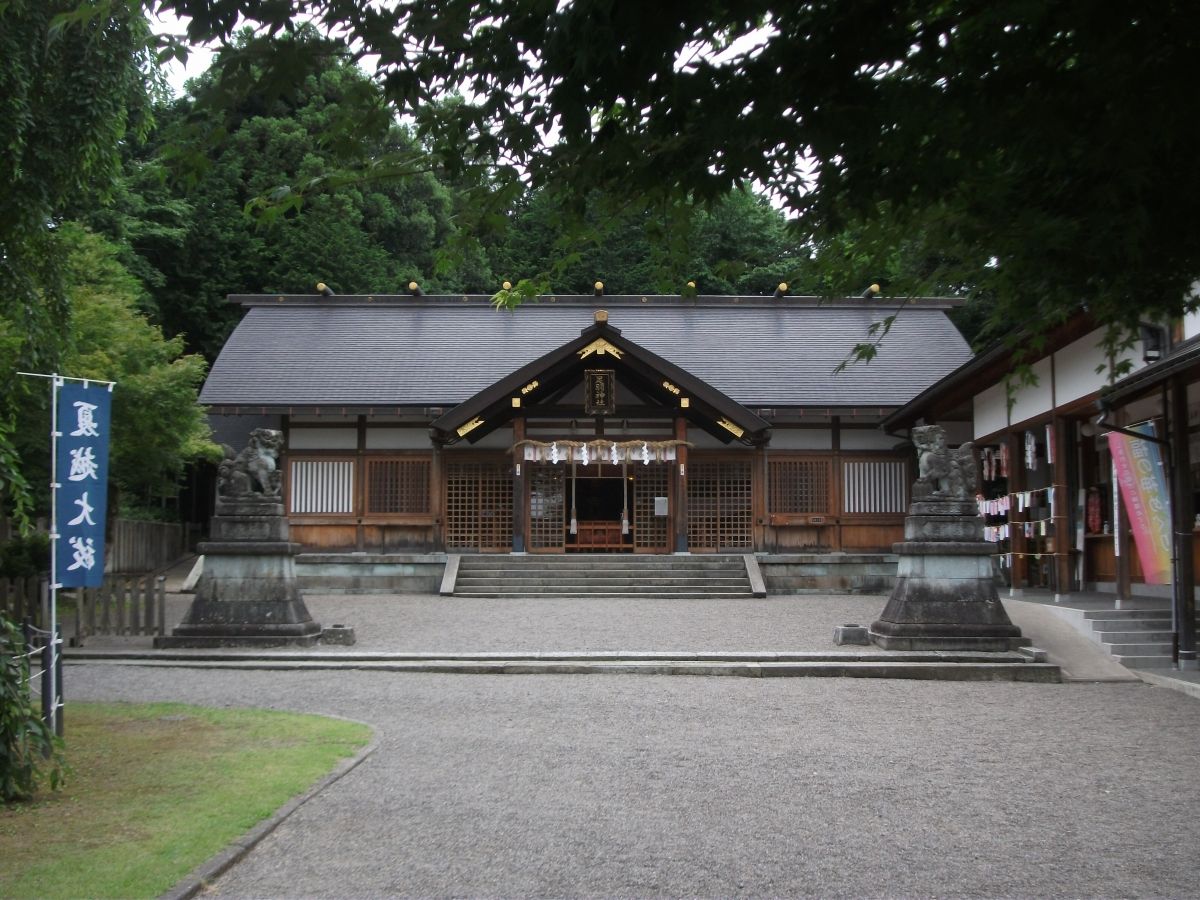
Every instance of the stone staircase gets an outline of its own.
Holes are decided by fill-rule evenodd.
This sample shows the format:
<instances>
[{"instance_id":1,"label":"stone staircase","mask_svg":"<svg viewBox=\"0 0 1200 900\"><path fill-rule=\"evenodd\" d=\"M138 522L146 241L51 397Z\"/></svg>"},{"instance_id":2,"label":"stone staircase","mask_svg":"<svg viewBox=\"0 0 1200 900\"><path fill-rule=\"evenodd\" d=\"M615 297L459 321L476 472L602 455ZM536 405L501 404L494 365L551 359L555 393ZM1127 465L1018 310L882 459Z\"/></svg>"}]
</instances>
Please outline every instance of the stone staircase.
<instances>
[{"instance_id":1,"label":"stone staircase","mask_svg":"<svg viewBox=\"0 0 1200 900\"><path fill-rule=\"evenodd\" d=\"M1084 622L1091 630L1091 637L1108 651L1120 664L1133 669L1166 668L1172 666L1173 640L1171 609L1164 607L1114 610L1089 610L1084 613Z\"/></svg>"},{"instance_id":2,"label":"stone staircase","mask_svg":"<svg viewBox=\"0 0 1200 900\"><path fill-rule=\"evenodd\" d=\"M765 595L755 558L738 555L699 555L569 554L513 556L496 554L450 557L441 593L464 597L488 598L573 597L592 599L743 599Z\"/></svg>"}]
</instances>

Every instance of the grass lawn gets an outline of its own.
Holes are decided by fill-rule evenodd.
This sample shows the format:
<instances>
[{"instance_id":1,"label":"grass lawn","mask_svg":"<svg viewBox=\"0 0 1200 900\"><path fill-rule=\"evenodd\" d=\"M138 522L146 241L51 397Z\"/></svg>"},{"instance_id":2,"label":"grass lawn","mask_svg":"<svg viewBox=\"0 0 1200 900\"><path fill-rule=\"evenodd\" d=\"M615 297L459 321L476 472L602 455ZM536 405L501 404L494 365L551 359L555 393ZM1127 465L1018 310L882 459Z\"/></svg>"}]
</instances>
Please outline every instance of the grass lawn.
<instances>
[{"instance_id":1,"label":"grass lawn","mask_svg":"<svg viewBox=\"0 0 1200 900\"><path fill-rule=\"evenodd\" d=\"M170 888L187 873L330 771L339 759L352 755L370 739L367 726L328 718L260 710L212 709L175 704L71 704L66 707L66 758L71 769L65 786L55 794L44 790L33 803L0 807L0 896L6 898L153 897Z\"/></svg>"}]
</instances>

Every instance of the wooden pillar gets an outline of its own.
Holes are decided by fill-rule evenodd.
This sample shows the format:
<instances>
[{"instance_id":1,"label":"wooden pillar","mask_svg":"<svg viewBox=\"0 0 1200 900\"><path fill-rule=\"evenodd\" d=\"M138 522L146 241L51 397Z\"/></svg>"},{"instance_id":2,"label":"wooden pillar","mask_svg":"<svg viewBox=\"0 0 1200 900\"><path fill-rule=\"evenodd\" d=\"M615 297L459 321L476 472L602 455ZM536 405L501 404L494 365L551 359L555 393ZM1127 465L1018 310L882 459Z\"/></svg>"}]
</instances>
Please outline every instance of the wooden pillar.
<instances>
[{"instance_id":1,"label":"wooden pillar","mask_svg":"<svg viewBox=\"0 0 1200 900\"><path fill-rule=\"evenodd\" d=\"M841 490L842 478L841 443L841 420L839 416L832 416L831 421L831 472L835 495L829 508L833 514L833 525L830 531L832 538L830 542L830 549L834 552L843 552L843 523L844 510L842 504Z\"/></svg>"},{"instance_id":2,"label":"wooden pillar","mask_svg":"<svg viewBox=\"0 0 1200 900\"><path fill-rule=\"evenodd\" d=\"M512 553L526 553L526 536L528 520L528 505L526 499L526 466L524 460L524 446L514 446L513 453ZM526 422L524 416L518 416L513 419L512 426L514 445L526 440Z\"/></svg>"},{"instance_id":3,"label":"wooden pillar","mask_svg":"<svg viewBox=\"0 0 1200 900\"><path fill-rule=\"evenodd\" d=\"M673 514L673 525L674 535L673 548L676 553L689 553L688 532L687 469L688 457L688 448L681 444L676 449L675 476L675 500ZM687 441L687 423L685 418L681 416L675 419L675 440Z\"/></svg>"},{"instance_id":4,"label":"wooden pillar","mask_svg":"<svg viewBox=\"0 0 1200 900\"><path fill-rule=\"evenodd\" d=\"M1010 499L1010 507L1008 516L1009 524L1011 560L1011 596L1019 596L1027 583L1027 564L1025 554L1027 547L1024 535L1024 523L1028 516L1027 510L1019 513L1016 495L1025 489L1024 449L1022 435L1011 431L1004 438L1008 448L1009 464L1007 483L1007 489Z\"/></svg>"},{"instance_id":5,"label":"wooden pillar","mask_svg":"<svg viewBox=\"0 0 1200 900\"><path fill-rule=\"evenodd\" d=\"M1195 571L1193 555L1193 534L1195 513L1192 486L1189 439L1189 425L1186 383L1182 376L1177 375L1172 378L1169 424L1171 438L1171 493L1175 538L1173 543L1176 559L1173 594L1179 669L1192 670L1197 668L1195 589Z\"/></svg>"},{"instance_id":6,"label":"wooden pillar","mask_svg":"<svg viewBox=\"0 0 1200 900\"><path fill-rule=\"evenodd\" d=\"M1069 422L1056 415L1052 423L1053 438L1055 442L1052 485L1054 514L1052 520L1055 548L1055 596L1070 594L1072 589L1073 571L1072 561L1073 531L1070 513L1073 503L1071 485L1077 481L1073 468L1074 451L1073 432Z\"/></svg>"},{"instance_id":7,"label":"wooden pillar","mask_svg":"<svg viewBox=\"0 0 1200 900\"><path fill-rule=\"evenodd\" d=\"M358 415L356 421L357 436L356 441L356 457L355 470L358 474L358 483L355 487L357 495L355 505L356 514L356 551L361 552L365 551L365 529L363 520L367 507L366 436L366 416ZM385 542L381 542L379 550L383 552Z\"/></svg>"},{"instance_id":8,"label":"wooden pillar","mask_svg":"<svg viewBox=\"0 0 1200 900\"><path fill-rule=\"evenodd\" d=\"M432 518L431 549L436 550L445 550L445 514L444 505L445 491L443 458L444 454L443 448L439 443L433 442L430 472L430 509Z\"/></svg>"}]
</instances>

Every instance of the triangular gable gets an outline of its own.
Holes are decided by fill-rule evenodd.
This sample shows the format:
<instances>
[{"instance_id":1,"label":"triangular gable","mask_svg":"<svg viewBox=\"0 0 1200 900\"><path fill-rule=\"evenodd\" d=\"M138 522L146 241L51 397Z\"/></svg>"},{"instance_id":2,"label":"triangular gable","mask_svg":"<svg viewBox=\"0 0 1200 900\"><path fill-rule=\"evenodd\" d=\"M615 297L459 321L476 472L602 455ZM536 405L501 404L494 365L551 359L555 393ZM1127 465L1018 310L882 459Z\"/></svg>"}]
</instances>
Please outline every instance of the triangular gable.
<instances>
[{"instance_id":1,"label":"triangular gable","mask_svg":"<svg viewBox=\"0 0 1200 900\"><path fill-rule=\"evenodd\" d=\"M450 410L433 422L430 433L435 442L446 444L465 439L472 443L509 422L522 410L553 394L581 378L585 369L601 366L614 369L620 381L635 387L637 392L727 443L735 440L748 445L762 445L770 438L770 424L717 389L665 359L622 337L620 329L608 324L606 313L598 312L596 322L582 331L580 336L524 366Z\"/></svg>"}]
</instances>

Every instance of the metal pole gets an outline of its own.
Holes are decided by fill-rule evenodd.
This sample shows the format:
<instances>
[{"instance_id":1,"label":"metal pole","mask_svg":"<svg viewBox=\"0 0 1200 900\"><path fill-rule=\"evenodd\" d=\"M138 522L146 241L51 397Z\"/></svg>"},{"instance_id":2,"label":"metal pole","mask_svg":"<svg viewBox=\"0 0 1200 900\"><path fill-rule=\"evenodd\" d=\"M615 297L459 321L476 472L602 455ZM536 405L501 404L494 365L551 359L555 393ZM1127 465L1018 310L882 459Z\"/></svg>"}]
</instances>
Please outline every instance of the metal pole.
<instances>
[{"instance_id":1,"label":"metal pole","mask_svg":"<svg viewBox=\"0 0 1200 900\"><path fill-rule=\"evenodd\" d=\"M57 595L58 583L57 560L57 543L59 538L57 515L57 492L60 486L57 480L57 441L61 435L58 429L58 391L64 381L55 373L51 379L51 401L52 415L51 438L51 521L50 529L51 547L49 597L49 616L47 643L51 650L45 664L46 674L44 683L50 700L49 716L46 721L56 734L60 733L57 721L57 674L54 655L58 648L54 642L57 634ZM46 701L44 697L42 710L46 710Z\"/></svg>"},{"instance_id":2,"label":"metal pole","mask_svg":"<svg viewBox=\"0 0 1200 900\"><path fill-rule=\"evenodd\" d=\"M64 732L64 719L62 709L63 705L62 690L63 681L62 674L62 656L61 649L62 643L61 626L58 626L51 636L53 643L54 650L53 654L54 660L55 683L57 692L53 701L55 712L55 734L61 738Z\"/></svg>"}]
</instances>

